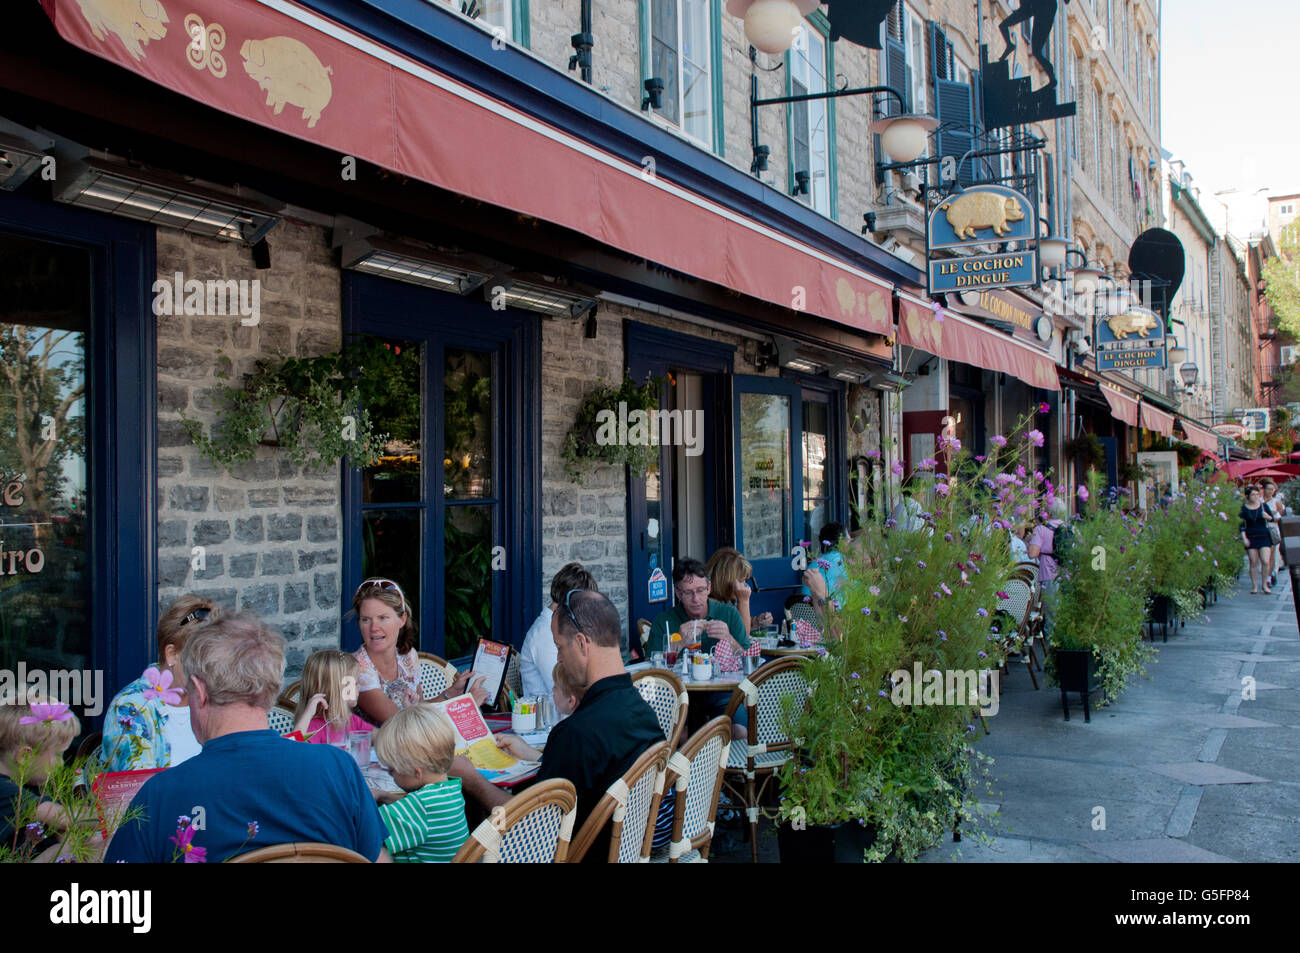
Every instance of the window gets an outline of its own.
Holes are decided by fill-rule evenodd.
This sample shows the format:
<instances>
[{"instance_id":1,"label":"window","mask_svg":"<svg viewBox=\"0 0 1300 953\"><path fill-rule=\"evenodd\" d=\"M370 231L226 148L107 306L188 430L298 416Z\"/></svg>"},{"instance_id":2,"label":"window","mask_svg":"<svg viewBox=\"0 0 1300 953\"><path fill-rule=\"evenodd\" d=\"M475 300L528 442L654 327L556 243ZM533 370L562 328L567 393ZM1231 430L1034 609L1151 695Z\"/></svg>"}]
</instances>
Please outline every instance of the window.
<instances>
[{"instance_id":1,"label":"window","mask_svg":"<svg viewBox=\"0 0 1300 953\"><path fill-rule=\"evenodd\" d=\"M791 104L789 115L791 142L791 182L798 171L808 172L810 178L809 195L799 196L817 211L828 216L832 214L831 178L830 103L826 99ZM819 31L806 22L789 54L790 95L799 95L826 92L829 68L826 37Z\"/></svg>"},{"instance_id":2,"label":"window","mask_svg":"<svg viewBox=\"0 0 1300 953\"><path fill-rule=\"evenodd\" d=\"M1147 63L1148 85L1148 116L1149 120L1153 125L1156 121L1156 103L1157 99L1156 88L1155 63L1155 55L1151 54L1148 58Z\"/></svg>"},{"instance_id":3,"label":"window","mask_svg":"<svg viewBox=\"0 0 1300 953\"><path fill-rule=\"evenodd\" d=\"M681 128L687 135L709 145L713 145L713 63L712 0L649 0L650 75L662 79L664 83L662 117Z\"/></svg>"},{"instance_id":4,"label":"window","mask_svg":"<svg viewBox=\"0 0 1300 953\"><path fill-rule=\"evenodd\" d=\"M1113 205L1116 210L1120 210L1120 181L1118 161L1119 152L1118 143L1118 131L1113 123L1110 132L1111 172L1112 196Z\"/></svg>"},{"instance_id":5,"label":"window","mask_svg":"<svg viewBox=\"0 0 1300 953\"><path fill-rule=\"evenodd\" d=\"M1100 87L1094 85L1093 92L1092 134L1094 138L1094 160L1093 176L1099 187L1103 182L1102 150L1103 136L1102 114L1103 110L1103 95Z\"/></svg>"},{"instance_id":6,"label":"window","mask_svg":"<svg viewBox=\"0 0 1300 953\"><path fill-rule=\"evenodd\" d=\"M927 89L925 63L925 36L924 21L909 7L905 6L906 14L906 33L905 42L907 53L907 62L911 72L911 101L914 112L923 114L928 112L927 99Z\"/></svg>"},{"instance_id":7,"label":"window","mask_svg":"<svg viewBox=\"0 0 1300 953\"><path fill-rule=\"evenodd\" d=\"M524 45L528 45L528 0L475 0L473 5L467 8L461 0L441 0L454 8L475 19L482 25L512 41Z\"/></svg>"},{"instance_id":8,"label":"window","mask_svg":"<svg viewBox=\"0 0 1300 953\"><path fill-rule=\"evenodd\" d=\"M883 70L887 85L909 97L909 112L926 113L928 76L925 54L926 35L925 22L906 4L900 3L891 9L887 20ZM897 104L890 98L891 111L897 111Z\"/></svg>"},{"instance_id":9,"label":"window","mask_svg":"<svg viewBox=\"0 0 1300 953\"><path fill-rule=\"evenodd\" d=\"M1075 46L1071 43L1067 63L1067 76L1068 94L1077 100L1079 91L1078 78L1078 52ZM1078 124L1075 116L1069 118L1068 130L1070 157L1076 160L1080 159L1080 153L1078 147Z\"/></svg>"}]
</instances>

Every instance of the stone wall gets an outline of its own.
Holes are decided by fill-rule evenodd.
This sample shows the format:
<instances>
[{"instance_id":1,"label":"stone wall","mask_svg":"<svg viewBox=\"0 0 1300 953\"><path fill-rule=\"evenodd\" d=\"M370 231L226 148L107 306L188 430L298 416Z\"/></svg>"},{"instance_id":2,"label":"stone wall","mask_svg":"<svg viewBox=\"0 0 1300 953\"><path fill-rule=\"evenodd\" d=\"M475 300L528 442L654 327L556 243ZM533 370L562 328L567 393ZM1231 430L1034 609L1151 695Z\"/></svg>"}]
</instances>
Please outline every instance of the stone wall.
<instances>
[{"instance_id":1,"label":"stone wall","mask_svg":"<svg viewBox=\"0 0 1300 953\"><path fill-rule=\"evenodd\" d=\"M341 337L340 275L322 230L282 223L271 233L272 269L256 270L246 247L160 228L157 233L159 278L172 281L178 271L187 279L260 280L260 324L241 327L240 316L158 316L158 483L159 611L186 591L207 595L227 609L252 610L283 634L289 644L288 671L296 673L309 652L339 645L341 521L339 472L335 467L317 475L296 466L277 448L259 448L256 459L232 472L220 471L200 454L181 425L182 413L209 426L214 419L218 367L229 367L233 384L252 369L257 359L277 355L312 356L337 348ZM202 547L203 567L197 569L194 547Z\"/></svg>"}]
</instances>

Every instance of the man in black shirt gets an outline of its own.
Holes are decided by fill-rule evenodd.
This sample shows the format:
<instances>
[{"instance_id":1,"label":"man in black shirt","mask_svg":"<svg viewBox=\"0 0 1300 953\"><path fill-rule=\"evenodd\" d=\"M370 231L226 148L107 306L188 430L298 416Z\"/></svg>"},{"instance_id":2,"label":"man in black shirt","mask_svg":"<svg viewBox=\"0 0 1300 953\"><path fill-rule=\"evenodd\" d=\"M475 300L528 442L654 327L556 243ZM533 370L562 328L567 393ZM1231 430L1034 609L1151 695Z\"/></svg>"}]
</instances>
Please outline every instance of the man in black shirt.
<instances>
[{"instance_id":1,"label":"man in black shirt","mask_svg":"<svg viewBox=\"0 0 1300 953\"><path fill-rule=\"evenodd\" d=\"M575 712L556 726L548 737L537 781L564 777L577 789L576 834L610 784L622 776L647 749L665 738L654 713L636 690L624 668L620 647L621 624L617 611L605 596L589 590L572 590L554 612L551 625L560 663L573 683L588 686ZM488 782L463 758L458 758L450 773L462 779L464 790L490 809L509 800L509 794ZM498 745L517 758L536 758L539 754L515 735L498 736ZM586 859L604 861L608 854L608 831L593 844Z\"/></svg>"}]
</instances>

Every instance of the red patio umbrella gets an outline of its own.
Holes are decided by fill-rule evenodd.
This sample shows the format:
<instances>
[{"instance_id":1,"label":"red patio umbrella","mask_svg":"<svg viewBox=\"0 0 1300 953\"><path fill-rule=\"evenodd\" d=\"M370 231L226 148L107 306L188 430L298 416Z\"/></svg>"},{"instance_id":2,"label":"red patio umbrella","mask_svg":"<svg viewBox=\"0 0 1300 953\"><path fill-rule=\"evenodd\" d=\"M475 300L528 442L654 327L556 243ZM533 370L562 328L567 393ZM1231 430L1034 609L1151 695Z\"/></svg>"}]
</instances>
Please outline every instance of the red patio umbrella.
<instances>
[{"instance_id":1,"label":"red patio umbrella","mask_svg":"<svg viewBox=\"0 0 1300 953\"><path fill-rule=\"evenodd\" d=\"M1224 465L1224 470L1231 479L1239 479L1246 475L1281 463L1280 458L1272 456L1272 458L1231 461Z\"/></svg>"},{"instance_id":2,"label":"red patio umbrella","mask_svg":"<svg viewBox=\"0 0 1300 953\"><path fill-rule=\"evenodd\" d=\"M1300 475L1300 465L1286 464L1275 467L1258 469L1237 478L1238 480L1254 482L1267 478L1277 481L1286 481Z\"/></svg>"}]
</instances>

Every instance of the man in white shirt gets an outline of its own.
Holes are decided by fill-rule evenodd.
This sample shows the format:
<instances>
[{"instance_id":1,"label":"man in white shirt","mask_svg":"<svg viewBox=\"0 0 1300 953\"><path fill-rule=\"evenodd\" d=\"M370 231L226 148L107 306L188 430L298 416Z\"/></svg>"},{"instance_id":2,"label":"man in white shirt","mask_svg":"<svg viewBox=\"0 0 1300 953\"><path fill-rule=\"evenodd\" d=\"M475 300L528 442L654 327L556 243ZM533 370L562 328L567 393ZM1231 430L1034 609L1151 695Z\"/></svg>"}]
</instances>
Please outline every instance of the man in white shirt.
<instances>
[{"instance_id":1,"label":"man in white shirt","mask_svg":"<svg viewBox=\"0 0 1300 953\"><path fill-rule=\"evenodd\" d=\"M553 694L553 670L557 660L557 651L551 627L552 615L571 590L580 589L598 591L596 580L580 563L572 562L561 568L553 578L550 588L550 604L543 609L528 631L520 652L521 676L524 694L528 696Z\"/></svg>"}]
</instances>

